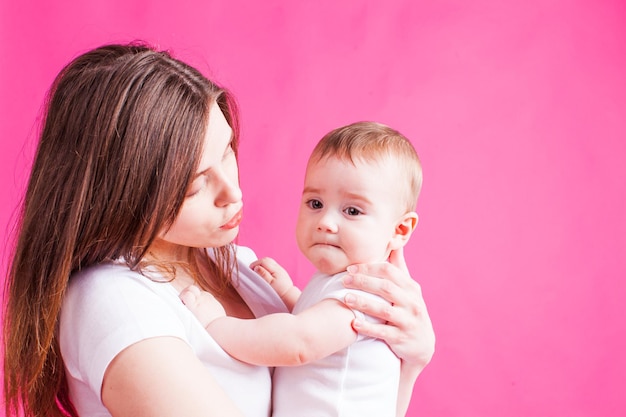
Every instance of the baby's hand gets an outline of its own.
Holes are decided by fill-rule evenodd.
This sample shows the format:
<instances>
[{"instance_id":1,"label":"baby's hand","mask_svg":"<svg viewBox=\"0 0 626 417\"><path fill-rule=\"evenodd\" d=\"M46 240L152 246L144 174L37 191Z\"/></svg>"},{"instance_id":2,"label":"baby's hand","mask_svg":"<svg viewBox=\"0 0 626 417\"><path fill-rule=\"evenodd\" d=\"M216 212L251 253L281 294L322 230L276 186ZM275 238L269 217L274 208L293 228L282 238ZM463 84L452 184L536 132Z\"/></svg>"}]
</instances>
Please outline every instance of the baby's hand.
<instances>
[{"instance_id":1,"label":"baby's hand","mask_svg":"<svg viewBox=\"0 0 626 417\"><path fill-rule=\"evenodd\" d=\"M190 285L183 290L178 296L185 305L196 317L205 328L214 320L220 317L224 317L226 315L223 307L211 293L204 291L194 285Z\"/></svg>"},{"instance_id":2,"label":"baby's hand","mask_svg":"<svg viewBox=\"0 0 626 417\"><path fill-rule=\"evenodd\" d=\"M268 283L285 303L290 311L292 310L300 294L300 290L293 283L287 271L283 268L273 259L268 257L264 257L252 263L250 267Z\"/></svg>"},{"instance_id":3,"label":"baby's hand","mask_svg":"<svg viewBox=\"0 0 626 417\"><path fill-rule=\"evenodd\" d=\"M257 260L249 266L267 282L268 282L280 297L290 290L293 285L292 281L286 270L279 265L274 259L265 256L264 258Z\"/></svg>"}]
</instances>

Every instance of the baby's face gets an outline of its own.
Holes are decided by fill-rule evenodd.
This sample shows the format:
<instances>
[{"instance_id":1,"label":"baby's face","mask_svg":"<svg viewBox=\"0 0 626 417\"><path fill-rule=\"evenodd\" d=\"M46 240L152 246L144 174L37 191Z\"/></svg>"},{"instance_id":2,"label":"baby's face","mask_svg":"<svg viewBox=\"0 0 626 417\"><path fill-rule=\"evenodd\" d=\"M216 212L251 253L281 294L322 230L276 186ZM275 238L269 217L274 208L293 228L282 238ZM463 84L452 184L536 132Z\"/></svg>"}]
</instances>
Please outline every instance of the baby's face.
<instances>
[{"instance_id":1,"label":"baby's face","mask_svg":"<svg viewBox=\"0 0 626 417\"><path fill-rule=\"evenodd\" d=\"M296 229L297 242L301 251L318 270L324 273L333 274L343 271L350 265L358 263L381 262L387 260L390 252L390 244L397 225L404 213L401 201L402 189L405 185L399 179L397 164L387 159L377 162L356 161L355 164L333 157L309 164L306 172L305 181Z\"/></svg>"}]
</instances>

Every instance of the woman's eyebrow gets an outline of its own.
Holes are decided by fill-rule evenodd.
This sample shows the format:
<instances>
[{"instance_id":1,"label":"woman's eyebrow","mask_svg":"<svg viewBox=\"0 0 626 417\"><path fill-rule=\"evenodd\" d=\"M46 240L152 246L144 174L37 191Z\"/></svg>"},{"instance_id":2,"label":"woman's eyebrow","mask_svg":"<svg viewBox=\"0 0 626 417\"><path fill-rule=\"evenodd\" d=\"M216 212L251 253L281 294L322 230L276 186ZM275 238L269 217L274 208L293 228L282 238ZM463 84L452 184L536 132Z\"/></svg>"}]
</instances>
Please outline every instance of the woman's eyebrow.
<instances>
[{"instance_id":1,"label":"woman's eyebrow","mask_svg":"<svg viewBox=\"0 0 626 417\"><path fill-rule=\"evenodd\" d=\"M196 173L193 178L195 179L205 174L213 168L210 167L208 168Z\"/></svg>"}]
</instances>

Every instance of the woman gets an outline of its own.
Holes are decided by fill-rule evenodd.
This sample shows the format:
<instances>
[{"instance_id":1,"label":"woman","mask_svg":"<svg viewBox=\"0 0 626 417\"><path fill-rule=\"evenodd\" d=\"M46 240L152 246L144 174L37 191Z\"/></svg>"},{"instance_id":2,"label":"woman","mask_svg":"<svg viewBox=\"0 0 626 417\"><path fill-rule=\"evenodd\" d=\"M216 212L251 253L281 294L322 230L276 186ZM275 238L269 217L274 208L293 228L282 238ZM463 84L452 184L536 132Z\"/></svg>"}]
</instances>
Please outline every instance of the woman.
<instances>
[{"instance_id":1,"label":"woman","mask_svg":"<svg viewBox=\"0 0 626 417\"><path fill-rule=\"evenodd\" d=\"M249 318L286 309L274 292L247 267L256 258L250 250L233 245L243 210L236 157L239 137L236 106L230 94L187 65L163 53L141 45L111 45L95 49L75 59L59 74L50 91L45 119L26 194L14 257L8 278L8 300L5 315L5 397L8 416L23 408L26 415L48 416L69 415L108 416L202 416L221 415L270 416L271 377L267 368L242 364L224 353L177 298L180 291L192 283L213 294L232 317ZM434 334L417 284L408 276L401 253L394 256L396 266L361 265L346 285L384 296L394 307L370 303L357 296L347 302L363 312L385 319L389 323L377 326L354 323L360 333L384 339L402 361L402 387L409 389L434 352Z\"/></svg>"}]
</instances>

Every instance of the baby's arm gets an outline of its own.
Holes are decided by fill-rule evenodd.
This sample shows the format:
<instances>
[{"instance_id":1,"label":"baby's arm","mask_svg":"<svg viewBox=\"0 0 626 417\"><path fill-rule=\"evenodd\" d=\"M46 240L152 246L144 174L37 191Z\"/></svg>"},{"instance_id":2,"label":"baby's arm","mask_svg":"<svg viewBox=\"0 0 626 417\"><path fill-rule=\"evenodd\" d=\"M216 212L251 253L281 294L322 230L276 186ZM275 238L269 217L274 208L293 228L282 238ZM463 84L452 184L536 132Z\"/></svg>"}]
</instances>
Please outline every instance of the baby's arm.
<instances>
[{"instance_id":1,"label":"baby's arm","mask_svg":"<svg viewBox=\"0 0 626 417\"><path fill-rule=\"evenodd\" d=\"M292 366L301 365L327 356L348 346L356 340L357 335L351 325L355 314L342 303L334 299L326 299L297 314L283 313L270 314L257 319L239 319L232 317L221 317L212 321L206 328L219 345L232 356L244 362L264 366Z\"/></svg>"},{"instance_id":2,"label":"baby's arm","mask_svg":"<svg viewBox=\"0 0 626 417\"><path fill-rule=\"evenodd\" d=\"M268 282L286 305L289 311L293 311L294 306L300 296L301 292L299 288L294 285L287 271L283 268L273 259L265 256L264 258L257 260L249 266L258 274L267 282Z\"/></svg>"},{"instance_id":3,"label":"baby's arm","mask_svg":"<svg viewBox=\"0 0 626 417\"><path fill-rule=\"evenodd\" d=\"M357 335L351 324L354 319L354 313L338 300L326 299L296 315L285 313L272 314L256 319L241 319L225 316L224 310L217 300L209 293L201 290L194 286L190 286L181 292L180 298L198 319L220 346L233 357L251 364L266 366L288 366L304 364L327 356L353 343Z\"/></svg>"}]
</instances>

